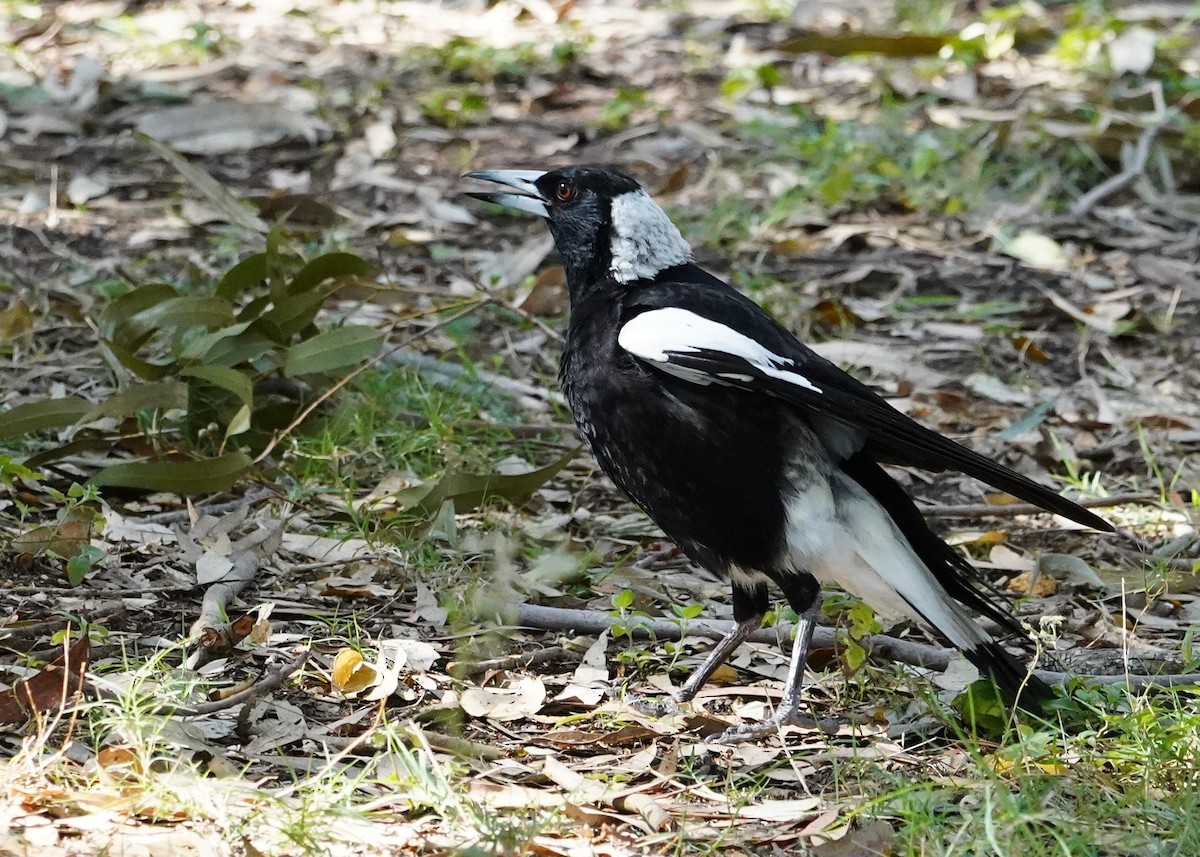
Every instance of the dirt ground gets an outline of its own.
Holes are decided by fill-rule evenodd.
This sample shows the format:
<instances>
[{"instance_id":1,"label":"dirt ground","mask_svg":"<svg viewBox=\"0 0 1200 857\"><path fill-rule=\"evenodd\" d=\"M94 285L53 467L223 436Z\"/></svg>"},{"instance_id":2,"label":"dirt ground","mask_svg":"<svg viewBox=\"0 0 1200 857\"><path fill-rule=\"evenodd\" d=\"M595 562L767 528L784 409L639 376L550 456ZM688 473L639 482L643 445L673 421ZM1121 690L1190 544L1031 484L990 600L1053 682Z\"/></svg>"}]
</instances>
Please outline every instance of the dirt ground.
<instances>
[{"instance_id":1,"label":"dirt ground","mask_svg":"<svg viewBox=\"0 0 1200 857\"><path fill-rule=\"evenodd\" d=\"M162 140L313 254L336 248L358 253L376 269L372 294L341 292L329 310L386 328L410 370L474 361L473 380L504 398L514 436L544 440L520 455L547 466L575 441L552 390L566 308L560 271L540 223L483 210L461 195L466 169L614 162L634 174L676 215L706 268L733 279L823 353L870 381L912 416L1044 482L1062 476L1126 532L1102 538L997 502L966 477L904 473L901 478L1023 617L1061 616L1046 668L1097 674L1191 671L1180 645L1200 617L1193 579L1200 420L1200 208L1195 95L1094 69L1138 60L1134 47L1102 47L1094 65L1065 63L1031 31L960 64L905 29L893 32L875 4L810 4L794 15L747 3L462 2L138 3L106 0L0 6L0 188L0 396L8 407L72 393L103 402L119 377L97 346L102 308L131 286L163 281L198 290L266 242L222 197L153 153L134 131ZM847 822L846 809L864 794L840 778L866 763L898 779L955 775L968 761L923 702L880 701L841 664L845 641L823 647L813 700L838 709L837 735L799 731L774 743L723 750L703 738L763 713L787 664L777 642L747 645L693 712L675 719L643 717L600 689L625 677L660 690L668 672L666 641L633 640L637 612L675 620L685 641L670 660L694 665L705 649L685 605L704 603L706 618L729 618L724 585L692 569L580 454L522 503L455 509L400 545L355 530L354 509L326 485L308 493L284 445L276 464L199 505L219 523L187 553L188 507L173 493L106 492L103 526L80 537L107 555L78 585L22 535L62 524L68 487L128 452L93 448L49 465L36 482L7 475L0 499L4 623L0 746L10 759L0 854L385 853L466 849L557 854L828 848L857 836L840 854L901 853L890 827ZM1018 192L978 201L988 167L961 192L929 184L914 162L900 162L885 194L836 169L865 150L796 146L792 138L820 138L833 123L885 122L901 106L902 122L883 131L915 142L964 127L1004 144ZM205 556L236 557L239 537L271 531L251 544L256 576L229 610L250 617L236 648L185 672L179 648L203 607ZM27 727L15 688L41 674L40 695L61 700L83 658L108 727L48 716ZM892 687L953 699L966 680L875 663ZM558 613L540 631L520 603L608 616L619 626L598 641ZM433 309L487 294L467 338L439 329ZM56 672L43 669L64 651L57 633L82 616L92 627L90 656L75 648ZM213 705L199 687L250 691L249 699L182 716L149 704ZM1195 46L1195 21L1164 3L1162 31ZM1193 46L1172 60L1184 79L1198 68ZM938 642L909 627L892 632L917 648ZM359 496L407 487L380 474ZM955 6L944 30L961 32L973 13ZM1059 187L1040 164L1065 150ZM7 436L12 462L41 447ZM1088 193L1125 169L1129 178L1109 192ZM147 784L184 760L169 786ZM883 33L876 44L848 44L859 33ZM291 819L308 812L320 835Z\"/></svg>"}]
</instances>

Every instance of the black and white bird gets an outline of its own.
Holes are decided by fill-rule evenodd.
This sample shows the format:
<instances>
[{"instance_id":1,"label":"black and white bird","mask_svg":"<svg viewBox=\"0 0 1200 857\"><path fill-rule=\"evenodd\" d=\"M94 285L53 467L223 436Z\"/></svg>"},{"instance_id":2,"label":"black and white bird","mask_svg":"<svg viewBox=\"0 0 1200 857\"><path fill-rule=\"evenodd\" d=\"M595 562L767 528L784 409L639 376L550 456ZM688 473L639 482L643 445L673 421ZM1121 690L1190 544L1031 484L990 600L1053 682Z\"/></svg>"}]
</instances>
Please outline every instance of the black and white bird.
<instances>
[{"instance_id":1,"label":"black and white bird","mask_svg":"<svg viewBox=\"0 0 1200 857\"><path fill-rule=\"evenodd\" d=\"M800 617L782 702L771 719L726 733L722 740L752 740L804 719L798 713L803 674L820 601L820 583L835 584L866 601L882 618L915 618L947 639L1021 707L1033 710L1052 693L972 618L971 610L1020 635L1021 625L990 597L967 560L934 534L909 496L881 465L905 465L933 471L957 470L1083 525L1111 532L1112 525L1051 490L934 432L894 409L874 391L806 347L755 303L692 262L692 250L675 225L635 180L613 168L585 165L544 171L488 170L466 174L510 189L471 196L546 218L566 271L571 310L559 378L579 430L604 471L693 561L731 582L735 626L674 696L689 701L724 660L759 626L769 606L769 584L774 583Z\"/></svg>"}]
</instances>

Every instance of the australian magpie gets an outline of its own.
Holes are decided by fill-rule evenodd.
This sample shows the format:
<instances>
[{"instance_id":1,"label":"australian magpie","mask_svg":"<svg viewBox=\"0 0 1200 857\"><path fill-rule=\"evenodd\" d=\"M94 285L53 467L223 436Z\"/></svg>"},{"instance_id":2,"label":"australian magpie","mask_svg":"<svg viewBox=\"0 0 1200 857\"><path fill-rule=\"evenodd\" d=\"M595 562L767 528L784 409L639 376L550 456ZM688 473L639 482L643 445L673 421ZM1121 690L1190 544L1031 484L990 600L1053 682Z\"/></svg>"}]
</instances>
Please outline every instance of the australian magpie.
<instances>
[{"instance_id":1,"label":"australian magpie","mask_svg":"<svg viewBox=\"0 0 1200 857\"><path fill-rule=\"evenodd\" d=\"M475 192L471 196L546 218L565 268L571 309L559 377L577 426L604 471L693 561L731 582L735 626L674 696L689 701L733 650L759 627L769 605L768 584L774 582L800 617L782 702L771 719L725 733L723 741L751 740L799 721L799 693L823 583L835 584L863 599L885 619L913 618L931 627L957 647L1013 701L1033 711L1052 693L972 618L970 610L991 618L1008 631L1022 633L1017 620L990 597L966 559L934 534L909 496L881 466L888 463L936 471L957 470L1078 523L1111 532L1111 524L1045 487L930 430L895 409L874 391L809 349L751 300L693 263L691 249L671 220L634 179L614 169L582 164L549 171L485 170L465 176L504 185L507 192Z\"/></svg>"}]
</instances>

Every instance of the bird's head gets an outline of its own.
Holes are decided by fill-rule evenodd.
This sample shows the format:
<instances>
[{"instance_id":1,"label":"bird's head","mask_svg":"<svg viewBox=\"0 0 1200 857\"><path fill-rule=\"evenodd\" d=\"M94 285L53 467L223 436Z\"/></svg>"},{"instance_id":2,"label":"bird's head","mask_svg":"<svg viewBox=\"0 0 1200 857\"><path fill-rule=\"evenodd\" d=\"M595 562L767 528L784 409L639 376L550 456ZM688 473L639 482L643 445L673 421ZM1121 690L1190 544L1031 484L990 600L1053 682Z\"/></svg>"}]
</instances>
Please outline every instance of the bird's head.
<instances>
[{"instance_id":1,"label":"bird's head","mask_svg":"<svg viewBox=\"0 0 1200 857\"><path fill-rule=\"evenodd\" d=\"M544 172L527 170L488 170L467 173L465 177L494 182L513 190L498 192L470 192L470 196L543 217L548 222L573 291L609 278L625 285L653 277L661 271L691 260L691 249L666 214L634 179L615 169L601 166L579 165Z\"/></svg>"}]
</instances>

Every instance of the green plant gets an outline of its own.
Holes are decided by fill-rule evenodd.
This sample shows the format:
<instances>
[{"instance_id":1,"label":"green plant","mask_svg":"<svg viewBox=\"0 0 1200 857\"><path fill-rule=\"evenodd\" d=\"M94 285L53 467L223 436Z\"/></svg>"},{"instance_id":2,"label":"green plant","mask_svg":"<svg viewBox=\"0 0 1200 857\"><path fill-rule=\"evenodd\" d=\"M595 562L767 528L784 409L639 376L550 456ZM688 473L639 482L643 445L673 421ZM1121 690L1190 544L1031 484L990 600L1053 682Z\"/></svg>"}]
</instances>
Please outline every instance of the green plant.
<instances>
[{"instance_id":1,"label":"green plant","mask_svg":"<svg viewBox=\"0 0 1200 857\"><path fill-rule=\"evenodd\" d=\"M137 286L104 306L96 321L100 352L112 371L115 391L96 404L77 396L23 403L0 415L0 440L52 429L72 428L68 443L32 455L24 464L33 468L85 449L108 449L135 436L148 451L141 460L110 465L93 477L92 484L192 493L225 489L253 467L249 451L262 450L275 434L296 419L307 402L333 384L341 372L376 354L383 336L373 328L353 324L325 325L317 316L326 300L349 281L370 272L359 256L335 251L307 260L283 248L281 231L273 230L264 251L241 260L204 291L188 293L164 282Z\"/></svg>"}]
</instances>

